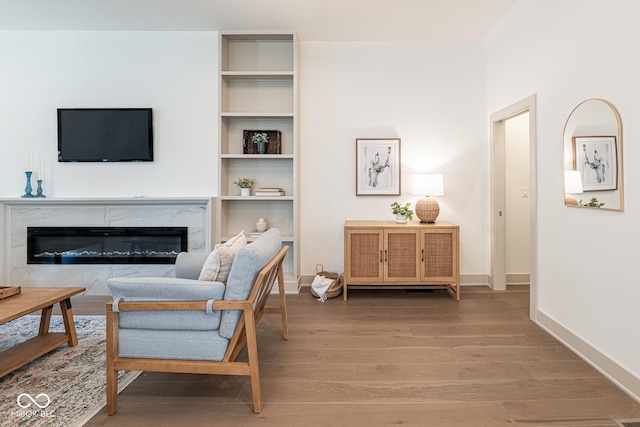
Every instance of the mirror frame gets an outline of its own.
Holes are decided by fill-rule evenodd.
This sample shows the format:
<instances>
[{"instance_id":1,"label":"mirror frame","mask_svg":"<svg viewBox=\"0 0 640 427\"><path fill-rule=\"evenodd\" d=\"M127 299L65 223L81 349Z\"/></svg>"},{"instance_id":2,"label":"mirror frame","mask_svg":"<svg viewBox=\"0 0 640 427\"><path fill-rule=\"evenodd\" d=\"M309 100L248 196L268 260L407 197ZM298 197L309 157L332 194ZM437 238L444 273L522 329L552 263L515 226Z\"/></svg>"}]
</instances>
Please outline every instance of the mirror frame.
<instances>
[{"instance_id":1,"label":"mirror frame","mask_svg":"<svg viewBox=\"0 0 640 427\"><path fill-rule=\"evenodd\" d=\"M616 147L617 169L617 189L613 191L618 191L619 195L619 207L611 207L603 206L595 209L615 211L624 211L623 161L622 148L622 124L620 115L618 111L612 103L604 99L598 98L588 98L579 103L571 112L565 122L563 130L563 156L566 156L566 152L567 128L572 117L577 110L586 103L592 101L598 101L603 103L609 107L615 118L617 123ZM565 206L571 207L590 208L596 208L589 206L584 206L568 202L566 191L566 183L563 176L563 189L565 192ZM565 160L563 160L563 174L566 170ZM573 135L567 136L572 139Z\"/></svg>"}]
</instances>

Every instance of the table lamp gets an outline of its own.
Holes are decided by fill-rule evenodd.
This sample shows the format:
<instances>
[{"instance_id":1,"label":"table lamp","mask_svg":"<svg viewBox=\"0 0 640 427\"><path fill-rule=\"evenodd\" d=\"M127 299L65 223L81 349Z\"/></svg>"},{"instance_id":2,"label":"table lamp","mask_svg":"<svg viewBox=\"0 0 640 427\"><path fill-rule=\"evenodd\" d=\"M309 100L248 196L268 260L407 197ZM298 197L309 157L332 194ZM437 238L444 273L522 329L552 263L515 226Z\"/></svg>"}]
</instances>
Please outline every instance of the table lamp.
<instances>
[{"instance_id":1,"label":"table lamp","mask_svg":"<svg viewBox=\"0 0 640 427\"><path fill-rule=\"evenodd\" d=\"M576 170L566 170L565 173L565 205L578 206L579 204L576 198L571 194L582 194L583 190L581 176L580 171Z\"/></svg>"},{"instance_id":2,"label":"table lamp","mask_svg":"<svg viewBox=\"0 0 640 427\"><path fill-rule=\"evenodd\" d=\"M443 174L414 174L412 190L413 195L419 195L424 196L415 204L415 212L421 223L434 223L439 213L439 207L438 202L431 196L440 196L444 195L443 182Z\"/></svg>"}]
</instances>

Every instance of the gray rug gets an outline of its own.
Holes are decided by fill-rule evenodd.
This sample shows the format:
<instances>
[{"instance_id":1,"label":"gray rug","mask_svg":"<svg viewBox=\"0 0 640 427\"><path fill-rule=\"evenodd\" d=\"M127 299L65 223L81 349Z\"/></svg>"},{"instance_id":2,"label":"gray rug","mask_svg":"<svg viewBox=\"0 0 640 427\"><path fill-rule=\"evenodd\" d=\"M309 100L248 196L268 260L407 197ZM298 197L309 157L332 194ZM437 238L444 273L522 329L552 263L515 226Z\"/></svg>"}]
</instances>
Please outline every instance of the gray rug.
<instances>
[{"instance_id":1,"label":"gray rug","mask_svg":"<svg viewBox=\"0 0 640 427\"><path fill-rule=\"evenodd\" d=\"M0 379L0 427L9 427L82 426L106 405L106 371L105 316L74 316L78 339L78 345L74 347L64 345L9 374ZM36 335L38 331L40 316L26 316L0 326L0 352L5 350ZM119 378L119 392L129 385L141 373L137 371L121 371ZM61 316L52 316L50 331L65 331Z\"/></svg>"}]
</instances>

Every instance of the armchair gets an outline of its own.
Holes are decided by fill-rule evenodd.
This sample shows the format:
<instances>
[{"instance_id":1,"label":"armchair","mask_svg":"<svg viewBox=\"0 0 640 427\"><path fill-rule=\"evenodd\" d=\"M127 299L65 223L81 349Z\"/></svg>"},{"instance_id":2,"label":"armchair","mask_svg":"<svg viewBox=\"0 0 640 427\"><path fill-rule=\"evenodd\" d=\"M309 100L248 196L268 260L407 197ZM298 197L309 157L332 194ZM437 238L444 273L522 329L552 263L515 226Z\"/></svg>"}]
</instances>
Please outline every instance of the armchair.
<instances>
[{"instance_id":1,"label":"armchair","mask_svg":"<svg viewBox=\"0 0 640 427\"><path fill-rule=\"evenodd\" d=\"M114 298L107 306L107 415L113 415L117 410L118 370L133 370L250 376L255 414L262 410L256 334L256 325L265 313L281 313L284 339L288 339L288 325L282 265L288 246L282 247L280 231L271 228L255 241L241 248L233 261L226 285L220 282L196 280L208 254L181 253L176 260L176 278L144 278L110 279L107 284ZM279 287L279 306L267 306L266 302L276 279ZM247 345L248 362L236 361L238 354Z\"/></svg>"}]
</instances>

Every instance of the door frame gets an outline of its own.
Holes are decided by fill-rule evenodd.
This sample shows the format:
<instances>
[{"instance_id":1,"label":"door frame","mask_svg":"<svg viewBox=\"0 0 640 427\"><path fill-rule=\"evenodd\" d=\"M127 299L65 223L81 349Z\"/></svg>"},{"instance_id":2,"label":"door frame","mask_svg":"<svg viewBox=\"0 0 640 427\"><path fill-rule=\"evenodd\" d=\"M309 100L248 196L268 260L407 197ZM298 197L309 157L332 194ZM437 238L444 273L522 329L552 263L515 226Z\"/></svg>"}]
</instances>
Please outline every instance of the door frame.
<instances>
[{"instance_id":1,"label":"door frame","mask_svg":"<svg viewBox=\"0 0 640 427\"><path fill-rule=\"evenodd\" d=\"M529 132L530 228L530 318L535 321L537 310L537 272L538 268L537 259L537 220L536 137L536 95L534 94L496 112L490 115L491 159L490 163L491 175L491 259L490 284L493 290L506 290L506 221L505 172L505 120L526 112L529 112Z\"/></svg>"}]
</instances>

